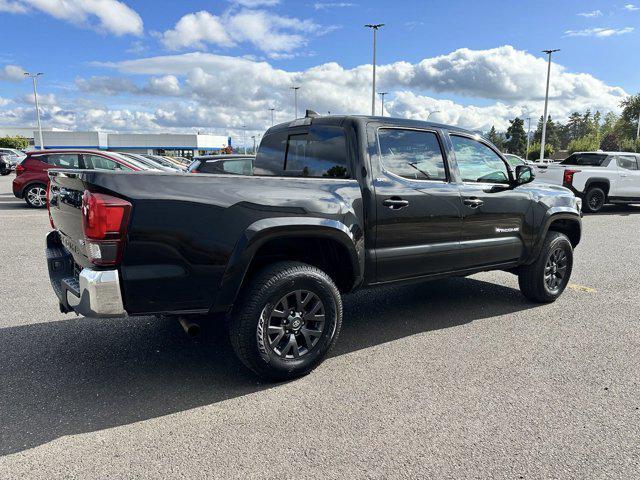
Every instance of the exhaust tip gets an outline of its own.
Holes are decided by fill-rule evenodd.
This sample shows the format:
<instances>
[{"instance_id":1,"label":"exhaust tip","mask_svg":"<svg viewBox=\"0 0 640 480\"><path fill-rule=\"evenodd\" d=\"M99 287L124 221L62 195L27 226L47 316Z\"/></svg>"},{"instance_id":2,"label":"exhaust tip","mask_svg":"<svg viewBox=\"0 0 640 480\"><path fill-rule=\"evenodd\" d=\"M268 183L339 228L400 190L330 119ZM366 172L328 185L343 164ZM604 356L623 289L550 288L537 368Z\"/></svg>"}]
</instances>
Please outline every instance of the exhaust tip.
<instances>
[{"instance_id":1,"label":"exhaust tip","mask_svg":"<svg viewBox=\"0 0 640 480\"><path fill-rule=\"evenodd\" d=\"M198 336L200 332L200 328L199 324L190 322L183 317L179 317L179 322L185 332L188 336L192 338Z\"/></svg>"}]
</instances>

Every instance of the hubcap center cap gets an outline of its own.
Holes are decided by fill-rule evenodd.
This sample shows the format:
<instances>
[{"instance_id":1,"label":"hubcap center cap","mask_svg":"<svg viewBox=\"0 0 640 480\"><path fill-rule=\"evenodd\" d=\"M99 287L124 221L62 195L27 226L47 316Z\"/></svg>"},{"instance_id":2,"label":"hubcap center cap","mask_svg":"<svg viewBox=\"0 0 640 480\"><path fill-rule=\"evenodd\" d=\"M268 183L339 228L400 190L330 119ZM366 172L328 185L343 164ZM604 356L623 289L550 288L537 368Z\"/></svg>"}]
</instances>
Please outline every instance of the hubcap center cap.
<instances>
[{"instance_id":1,"label":"hubcap center cap","mask_svg":"<svg viewBox=\"0 0 640 480\"><path fill-rule=\"evenodd\" d=\"M304 323L301 317L301 313L299 312L292 312L287 319L287 325L289 328L289 330L296 331L300 330Z\"/></svg>"}]
</instances>

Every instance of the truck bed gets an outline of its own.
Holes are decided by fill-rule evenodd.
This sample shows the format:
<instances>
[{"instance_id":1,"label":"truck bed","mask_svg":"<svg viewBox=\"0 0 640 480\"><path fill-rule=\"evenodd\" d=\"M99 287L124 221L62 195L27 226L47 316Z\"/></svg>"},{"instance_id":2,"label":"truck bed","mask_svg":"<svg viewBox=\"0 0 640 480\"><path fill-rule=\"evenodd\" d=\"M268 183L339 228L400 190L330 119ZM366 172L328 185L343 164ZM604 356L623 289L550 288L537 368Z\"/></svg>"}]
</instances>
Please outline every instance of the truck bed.
<instances>
[{"instance_id":1,"label":"truck bed","mask_svg":"<svg viewBox=\"0 0 640 480\"><path fill-rule=\"evenodd\" d=\"M53 170L50 174L50 195L60 195L49 210L62 245L72 259L76 269L88 268L89 262L83 242L81 203L83 191L103 193L125 199L133 205L122 261L118 267L125 309L130 314L178 312L206 312L213 308L222 310L227 307L219 296L223 276L232 274L230 262L240 242L248 242L252 231L259 231L260 221L277 226L279 218L288 219L289 227L321 222L333 222L345 226L346 234L356 239L362 236L363 227L360 223L364 217L359 184L356 180L344 179L290 178L228 175L185 174L138 172L129 173L83 170Z\"/></svg>"}]
</instances>

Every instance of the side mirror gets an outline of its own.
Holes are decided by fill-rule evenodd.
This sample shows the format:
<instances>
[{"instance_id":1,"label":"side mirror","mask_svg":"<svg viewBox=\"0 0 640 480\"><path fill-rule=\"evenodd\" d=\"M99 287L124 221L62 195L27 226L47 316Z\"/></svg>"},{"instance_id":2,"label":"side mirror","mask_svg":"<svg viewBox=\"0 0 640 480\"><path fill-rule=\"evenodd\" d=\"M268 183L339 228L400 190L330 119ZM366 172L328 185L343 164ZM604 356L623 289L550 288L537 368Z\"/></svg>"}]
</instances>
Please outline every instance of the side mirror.
<instances>
[{"instance_id":1,"label":"side mirror","mask_svg":"<svg viewBox=\"0 0 640 480\"><path fill-rule=\"evenodd\" d=\"M535 178L535 174L531 166L527 165L517 165L515 169L515 174L516 178L515 181L516 185L523 185L532 182Z\"/></svg>"}]
</instances>

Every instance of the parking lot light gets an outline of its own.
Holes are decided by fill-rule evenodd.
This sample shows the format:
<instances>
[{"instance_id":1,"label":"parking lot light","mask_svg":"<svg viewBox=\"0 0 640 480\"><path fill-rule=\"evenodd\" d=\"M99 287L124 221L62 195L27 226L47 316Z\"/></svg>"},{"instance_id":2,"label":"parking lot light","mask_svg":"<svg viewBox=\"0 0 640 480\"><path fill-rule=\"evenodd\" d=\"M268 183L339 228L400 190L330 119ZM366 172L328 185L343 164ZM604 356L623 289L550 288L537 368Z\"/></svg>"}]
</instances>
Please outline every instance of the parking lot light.
<instances>
[{"instance_id":1,"label":"parking lot light","mask_svg":"<svg viewBox=\"0 0 640 480\"><path fill-rule=\"evenodd\" d=\"M384 24L366 24L365 27L372 29L373 33L373 71L372 94L372 116L376 115L375 114L375 109L376 97L375 99L376 91L376 55L377 37L377 33L378 29L384 26Z\"/></svg>"},{"instance_id":2,"label":"parking lot light","mask_svg":"<svg viewBox=\"0 0 640 480\"><path fill-rule=\"evenodd\" d=\"M38 131L39 133L40 149L44 150L43 138L42 131L40 116L38 99L37 92L36 81L37 77L43 75L43 72L34 73L24 72L24 76L32 78L33 83L34 99L36 112Z\"/></svg>"},{"instance_id":3,"label":"parking lot light","mask_svg":"<svg viewBox=\"0 0 640 480\"><path fill-rule=\"evenodd\" d=\"M541 142L540 161L544 161L544 157L546 134L547 116L550 79L551 59L553 53L560 51L560 49L555 49L551 50L546 50L542 51L548 55L548 65L547 74L546 89L545 100L542 129Z\"/></svg>"}]
</instances>

